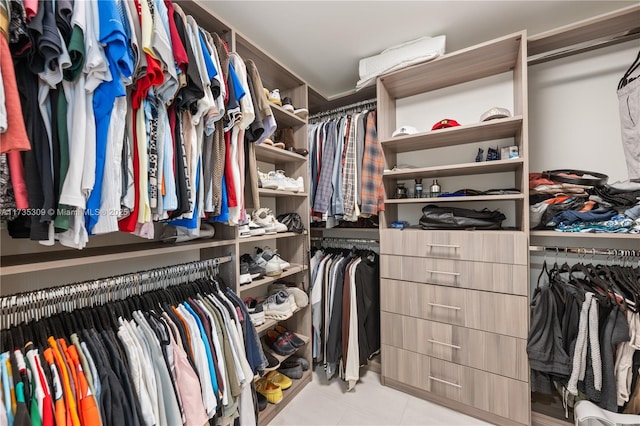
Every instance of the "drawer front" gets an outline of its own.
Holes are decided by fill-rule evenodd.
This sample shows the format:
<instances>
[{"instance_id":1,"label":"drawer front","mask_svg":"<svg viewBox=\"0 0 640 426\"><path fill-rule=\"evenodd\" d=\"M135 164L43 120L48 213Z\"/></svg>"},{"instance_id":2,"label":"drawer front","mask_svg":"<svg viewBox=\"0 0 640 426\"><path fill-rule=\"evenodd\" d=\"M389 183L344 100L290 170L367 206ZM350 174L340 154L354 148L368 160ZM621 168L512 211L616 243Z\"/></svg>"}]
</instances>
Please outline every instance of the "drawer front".
<instances>
[{"instance_id":1,"label":"drawer front","mask_svg":"<svg viewBox=\"0 0 640 426\"><path fill-rule=\"evenodd\" d=\"M528 304L527 297L495 293L402 281L386 279L381 279L381 310L444 323L526 339L528 331Z\"/></svg>"},{"instance_id":2,"label":"drawer front","mask_svg":"<svg viewBox=\"0 0 640 426\"><path fill-rule=\"evenodd\" d=\"M382 345L383 376L387 377L446 398L451 400L460 402L514 421L525 424L529 423L529 402L530 396L527 383L498 375L463 366L390 346ZM410 367L405 367L400 364L405 361L410 361ZM411 374L410 368L414 368L421 374ZM411 382L403 380L408 378Z\"/></svg>"},{"instance_id":3,"label":"drawer front","mask_svg":"<svg viewBox=\"0 0 640 426\"><path fill-rule=\"evenodd\" d=\"M526 340L462 327L455 326L387 312L381 312L381 343L426 355L439 359L528 382L529 374L526 349Z\"/></svg>"},{"instance_id":4,"label":"drawer front","mask_svg":"<svg viewBox=\"0 0 640 426\"><path fill-rule=\"evenodd\" d=\"M516 231L432 231L409 229L404 230L384 229L380 231L380 244L381 254L404 255L419 257L454 259L487 262L527 265L528 255L528 241L525 233Z\"/></svg>"},{"instance_id":5,"label":"drawer front","mask_svg":"<svg viewBox=\"0 0 640 426\"><path fill-rule=\"evenodd\" d=\"M528 292L528 268L524 265L515 265L495 263L487 263L445 259L425 258L404 256L382 255L380 259L380 273L381 277L401 280L472 289L526 296Z\"/></svg>"}]
</instances>

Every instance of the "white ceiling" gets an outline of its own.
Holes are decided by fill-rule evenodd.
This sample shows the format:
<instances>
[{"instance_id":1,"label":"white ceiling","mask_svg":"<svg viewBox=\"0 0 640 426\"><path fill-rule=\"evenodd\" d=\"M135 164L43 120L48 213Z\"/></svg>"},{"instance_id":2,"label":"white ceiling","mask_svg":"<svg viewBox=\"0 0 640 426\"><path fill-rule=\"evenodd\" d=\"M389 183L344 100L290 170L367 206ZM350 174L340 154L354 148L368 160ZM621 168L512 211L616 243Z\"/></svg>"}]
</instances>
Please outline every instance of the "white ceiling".
<instances>
[{"instance_id":1,"label":"white ceiling","mask_svg":"<svg viewBox=\"0 0 640 426\"><path fill-rule=\"evenodd\" d=\"M377 54L388 47L423 36L446 35L446 51L450 52L523 29L532 35L604 13L637 4L637 1L529 1L525 0L497 1L296 1L234 1L207 0L198 2L279 60L321 94L330 99L354 90L358 78L359 59Z\"/></svg>"}]
</instances>

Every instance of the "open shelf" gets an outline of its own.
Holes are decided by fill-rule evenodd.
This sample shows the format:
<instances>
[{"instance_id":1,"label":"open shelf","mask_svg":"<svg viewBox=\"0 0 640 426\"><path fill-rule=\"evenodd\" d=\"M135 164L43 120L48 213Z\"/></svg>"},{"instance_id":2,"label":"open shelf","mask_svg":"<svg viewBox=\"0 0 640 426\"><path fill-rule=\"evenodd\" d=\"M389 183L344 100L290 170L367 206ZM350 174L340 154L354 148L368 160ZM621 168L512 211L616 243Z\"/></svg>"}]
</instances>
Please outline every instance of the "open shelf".
<instances>
[{"instance_id":1,"label":"open shelf","mask_svg":"<svg viewBox=\"0 0 640 426\"><path fill-rule=\"evenodd\" d=\"M255 146L256 158L257 161L270 162L276 163L297 162L304 162L307 158L294 152L291 152L284 149L274 147L269 145L263 144L259 144Z\"/></svg>"},{"instance_id":2,"label":"open shelf","mask_svg":"<svg viewBox=\"0 0 640 426\"><path fill-rule=\"evenodd\" d=\"M400 199L386 199L384 204L405 204L428 203L455 202L490 201L497 201L520 200L524 200L524 194L508 194L504 195L491 195L469 196L445 197L414 198Z\"/></svg>"},{"instance_id":3,"label":"open shelf","mask_svg":"<svg viewBox=\"0 0 640 426\"><path fill-rule=\"evenodd\" d=\"M278 128L291 127L298 127L307 124L307 121L301 118L279 106L275 104L270 103L271 108L273 112Z\"/></svg>"},{"instance_id":4,"label":"open shelf","mask_svg":"<svg viewBox=\"0 0 640 426\"><path fill-rule=\"evenodd\" d=\"M395 99L402 98L494 75L509 71L516 66L523 32L513 34L449 54L444 55L432 61L415 65L384 75L379 79L391 98Z\"/></svg>"},{"instance_id":5,"label":"open shelf","mask_svg":"<svg viewBox=\"0 0 640 426\"><path fill-rule=\"evenodd\" d=\"M4 276L60 268L137 258L225 246L231 246L235 245L235 240L208 240L204 239L191 242L177 243L150 242L99 247L80 250L65 250L27 255L18 255L4 256L0 258L0 276Z\"/></svg>"},{"instance_id":6,"label":"open shelf","mask_svg":"<svg viewBox=\"0 0 640 426\"><path fill-rule=\"evenodd\" d=\"M244 238L239 238L238 240L239 244L261 241L267 241L275 239L286 238L290 238L299 236L306 235L306 232L302 233L288 232L283 233L269 234L257 236Z\"/></svg>"},{"instance_id":7,"label":"open shelf","mask_svg":"<svg viewBox=\"0 0 640 426\"><path fill-rule=\"evenodd\" d=\"M285 320L266 319L265 323L262 324L256 327L256 331L260 336L262 335L268 330L272 328L280 322ZM301 308L300 307L294 311L292 317L302 310L308 307L310 305L307 305Z\"/></svg>"},{"instance_id":8,"label":"open shelf","mask_svg":"<svg viewBox=\"0 0 640 426\"><path fill-rule=\"evenodd\" d=\"M393 171L384 171L384 177L399 180L422 178L437 178L442 177L472 175L498 173L515 171L523 166L524 158L518 158L516 159L491 161L485 162L467 163L442 166L435 166Z\"/></svg>"},{"instance_id":9,"label":"open shelf","mask_svg":"<svg viewBox=\"0 0 640 426\"><path fill-rule=\"evenodd\" d=\"M305 371L304 371L301 379L294 380L292 379L293 385L288 389L283 391L283 400L277 404L268 403L266 408L262 411L260 411L258 416L259 424L268 424L281 410L285 408L292 399L303 389L305 385L311 382L312 367Z\"/></svg>"},{"instance_id":10,"label":"open shelf","mask_svg":"<svg viewBox=\"0 0 640 426\"><path fill-rule=\"evenodd\" d=\"M290 196L299 197L306 197L308 193L302 192L298 192L278 190L259 188L258 192L260 196L271 197L292 197Z\"/></svg>"},{"instance_id":11,"label":"open shelf","mask_svg":"<svg viewBox=\"0 0 640 426\"><path fill-rule=\"evenodd\" d=\"M392 139L382 140L381 145L387 151L399 153L473 143L504 138L515 137L522 127L522 116L491 120L490 121L442 129L410 135L396 137Z\"/></svg>"},{"instance_id":12,"label":"open shelf","mask_svg":"<svg viewBox=\"0 0 640 426\"><path fill-rule=\"evenodd\" d=\"M307 336L297 333L295 333L300 339L304 341L305 345L299 348L298 348L292 353L288 355L280 355L275 352L270 348L263 345L263 350L268 352L277 359L281 363L283 362L290 357L294 355L311 341L311 337Z\"/></svg>"},{"instance_id":13,"label":"open shelf","mask_svg":"<svg viewBox=\"0 0 640 426\"><path fill-rule=\"evenodd\" d=\"M239 288L241 293L248 290L266 285L274 282L289 276L294 275L300 272L307 270L307 267L304 265L296 264L292 264L289 268L282 272L282 274L278 277L265 277L261 279L255 280L250 283L246 285L241 285Z\"/></svg>"},{"instance_id":14,"label":"open shelf","mask_svg":"<svg viewBox=\"0 0 640 426\"><path fill-rule=\"evenodd\" d=\"M609 239L616 239L637 240L640 244L640 234L611 233L592 233L570 232L563 232L551 230L541 230L537 231L533 230L530 233L530 237L551 237L574 238L586 238Z\"/></svg>"}]
</instances>

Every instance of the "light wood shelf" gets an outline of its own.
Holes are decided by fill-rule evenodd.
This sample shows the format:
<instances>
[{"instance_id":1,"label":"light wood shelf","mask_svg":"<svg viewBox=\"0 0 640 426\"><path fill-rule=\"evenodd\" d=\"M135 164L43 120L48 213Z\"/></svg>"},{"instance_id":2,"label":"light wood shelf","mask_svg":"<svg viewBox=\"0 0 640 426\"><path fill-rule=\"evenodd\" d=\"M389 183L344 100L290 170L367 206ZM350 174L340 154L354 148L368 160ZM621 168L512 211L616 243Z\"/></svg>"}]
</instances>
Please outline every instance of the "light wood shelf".
<instances>
[{"instance_id":1,"label":"light wood shelf","mask_svg":"<svg viewBox=\"0 0 640 426\"><path fill-rule=\"evenodd\" d=\"M513 34L465 49L444 55L430 62L415 65L381 76L380 80L388 92L390 97L396 99L410 96L506 72L515 68L520 50L520 46L524 31Z\"/></svg>"},{"instance_id":2,"label":"light wood shelf","mask_svg":"<svg viewBox=\"0 0 640 426\"><path fill-rule=\"evenodd\" d=\"M271 103L270 105L274 115L278 128L293 127L298 127L307 124L306 120L301 118L279 106L276 104Z\"/></svg>"},{"instance_id":3,"label":"light wood shelf","mask_svg":"<svg viewBox=\"0 0 640 426\"><path fill-rule=\"evenodd\" d=\"M292 353L288 355L280 355L275 352L270 348L263 345L264 350L267 351L273 356L281 363L283 362L290 357L294 355L311 341L311 337L307 336L297 333L295 333L300 339L304 341L304 345L302 347L298 348Z\"/></svg>"},{"instance_id":4,"label":"light wood shelf","mask_svg":"<svg viewBox=\"0 0 640 426\"><path fill-rule=\"evenodd\" d=\"M261 279L255 280L250 283L239 287L240 293L245 292L249 290L270 284L279 280L296 274L307 270L306 265L292 264L289 268L283 271L281 275L277 277L266 277Z\"/></svg>"},{"instance_id":5,"label":"light wood shelf","mask_svg":"<svg viewBox=\"0 0 640 426\"><path fill-rule=\"evenodd\" d=\"M528 56L533 56L560 49L565 49L578 44L592 41L625 33L637 33L640 28L640 5L634 5L613 12L584 20L565 26L532 36L528 38Z\"/></svg>"},{"instance_id":6,"label":"light wood shelf","mask_svg":"<svg viewBox=\"0 0 640 426\"><path fill-rule=\"evenodd\" d=\"M473 143L491 140L515 137L522 130L522 116L491 120L490 121L420 133L412 135L401 136L390 139L382 140L381 145L386 151L399 153Z\"/></svg>"},{"instance_id":7,"label":"light wood shelf","mask_svg":"<svg viewBox=\"0 0 640 426\"><path fill-rule=\"evenodd\" d=\"M551 230L534 231L534 230L530 232L530 237L549 237L572 238L585 238L608 239L620 239L640 242L640 234L611 233L592 233L570 232L562 232Z\"/></svg>"},{"instance_id":8,"label":"light wood shelf","mask_svg":"<svg viewBox=\"0 0 640 426\"><path fill-rule=\"evenodd\" d=\"M255 145L256 159L258 161L278 163L299 162L305 162L307 158L294 152L264 144Z\"/></svg>"},{"instance_id":9,"label":"light wood shelf","mask_svg":"<svg viewBox=\"0 0 640 426\"><path fill-rule=\"evenodd\" d=\"M0 276L6 276L10 275L91 264L175 253L219 247L235 245L235 240L197 240L193 242L176 243L150 242L91 248L81 250L65 250L25 255L17 255L5 256L1 258Z\"/></svg>"},{"instance_id":10,"label":"light wood shelf","mask_svg":"<svg viewBox=\"0 0 640 426\"><path fill-rule=\"evenodd\" d=\"M474 175L507 172L512 172L523 166L524 158L518 158L516 159L489 161L473 163L468 163L440 166L436 166L417 168L395 171L385 171L383 175L386 178L400 180L420 178L434 178L454 176Z\"/></svg>"},{"instance_id":11,"label":"light wood shelf","mask_svg":"<svg viewBox=\"0 0 640 426\"><path fill-rule=\"evenodd\" d=\"M308 194L304 192L298 192L278 190L259 188L259 195L267 197L306 197Z\"/></svg>"},{"instance_id":12,"label":"light wood shelf","mask_svg":"<svg viewBox=\"0 0 640 426\"><path fill-rule=\"evenodd\" d=\"M264 323L256 327L256 331L260 337L261 336L268 330L272 328L279 323L286 320L265 319L265 323ZM296 315L296 314L309 306L310 305L306 305L306 306L300 308L300 307L294 311L292 317Z\"/></svg>"},{"instance_id":13,"label":"light wood shelf","mask_svg":"<svg viewBox=\"0 0 640 426\"><path fill-rule=\"evenodd\" d=\"M275 239L287 238L291 238L306 235L306 231L305 233L286 232L284 233L268 234L264 235L242 238L238 239L239 244L254 242L267 241Z\"/></svg>"},{"instance_id":14,"label":"light wood shelf","mask_svg":"<svg viewBox=\"0 0 640 426\"><path fill-rule=\"evenodd\" d=\"M462 202L485 201L501 201L520 200L524 200L524 194L507 194L505 195L491 195L469 196L445 197L414 198L400 199L386 199L384 204L415 204L430 203L453 202Z\"/></svg>"},{"instance_id":15,"label":"light wood shelf","mask_svg":"<svg viewBox=\"0 0 640 426\"><path fill-rule=\"evenodd\" d=\"M268 403L266 408L262 411L260 411L258 416L259 424L268 424L307 384L311 382L312 368L303 372L302 378L297 380L292 380L293 382L291 388L283 391L283 400L278 404L274 404Z\"/></svg>"}]
</instances>

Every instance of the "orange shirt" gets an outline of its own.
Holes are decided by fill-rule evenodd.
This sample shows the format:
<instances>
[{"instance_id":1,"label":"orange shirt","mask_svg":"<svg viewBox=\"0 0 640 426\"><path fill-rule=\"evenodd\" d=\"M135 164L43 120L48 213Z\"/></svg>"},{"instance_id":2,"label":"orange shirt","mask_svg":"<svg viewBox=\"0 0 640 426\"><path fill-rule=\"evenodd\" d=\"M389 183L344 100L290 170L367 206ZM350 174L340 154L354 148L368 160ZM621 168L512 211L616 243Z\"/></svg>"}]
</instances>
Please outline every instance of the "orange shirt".
<instances>
[{"instance_id":1,"label":"orange shirt","mask_svg":"<svg viewBox=\"0 0 640 426\"><path fill-rule=\"evenodd\" d=\"M67 350L71 363L76 371L77 381L77 390L76 390L79 400L78 404L80 417L82 421L82 426L100 426L101 422L99 412L95 398L90 389L85 375L84 374L77 349L74 345L70 345Z\"/></svg>"},{"instance_id":2,"label":"orange shirt","mask_svg":"<svg viewBox=\"0 0 640 426\"><path fill-rule=\"evenodd\" d=\"M62 357L63 357L57 342L52 336L49 336L48 342L52 350L57 365L61 373L62 388L66 404L67 416L67 426L80 426L80 422L77 410L77 406L71 387L70 382L69 371L67 371L66 365Z\"/></svg>"},{"instance_id":3,"label":"orange shirt","mask_svg":"<svg viewBox=\"0 0 640 426\"><path fill-rule=\"evenodd\" d=\"M54 358L53 349L48 348L43 351L43 355L50 367L52 375L52 385L53 396L55 426L66 426L66 407L64 401L62 385L57 367Z\"/></svg>"}]
</instances>

